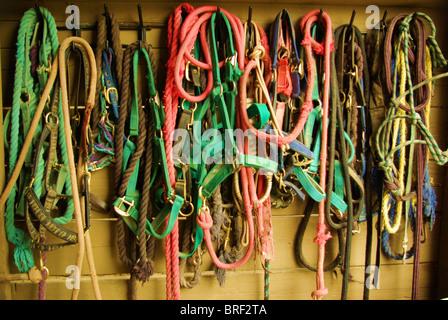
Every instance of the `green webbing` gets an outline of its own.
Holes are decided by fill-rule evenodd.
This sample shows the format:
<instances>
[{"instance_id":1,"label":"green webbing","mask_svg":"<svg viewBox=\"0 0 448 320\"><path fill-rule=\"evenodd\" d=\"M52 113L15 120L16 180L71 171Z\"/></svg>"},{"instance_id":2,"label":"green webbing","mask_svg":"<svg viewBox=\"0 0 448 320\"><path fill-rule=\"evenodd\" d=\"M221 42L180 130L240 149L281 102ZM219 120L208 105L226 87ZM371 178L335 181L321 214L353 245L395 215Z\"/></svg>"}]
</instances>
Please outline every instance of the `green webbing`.
<instances>
[{"instance_id":1,"label":"green webbing","mask_svg":"<svg viewBox=\"0 0 448 320\"><path fill-rule=\"evenodd\" d=\"M270 113L265 103L252 103L250 107L247 110L248 118L251 119L256 117L259 116L260 121L256 123L252 125L257 129L261 129L268 121L270 117Z\"/></svg>"},{"instance_id":2,"label":"green webbing","mask_svg":"<svg viewBox=\"0 0 448 320\"><path fill-rule=\"evenodd\" d=\"M139 94L138 93L138 86L137 82L138 74L137 75L139 56L139 49L134 53L133 60L133 87L134 93L132 99L130 111L129 134L129 136L138 136L139 132L138 133L139 116L138 111L139 107L138 98ZM146 51L143 48L142 51ZM148 68L150 68L150 64Z\"/></svg>"}]
</instances>

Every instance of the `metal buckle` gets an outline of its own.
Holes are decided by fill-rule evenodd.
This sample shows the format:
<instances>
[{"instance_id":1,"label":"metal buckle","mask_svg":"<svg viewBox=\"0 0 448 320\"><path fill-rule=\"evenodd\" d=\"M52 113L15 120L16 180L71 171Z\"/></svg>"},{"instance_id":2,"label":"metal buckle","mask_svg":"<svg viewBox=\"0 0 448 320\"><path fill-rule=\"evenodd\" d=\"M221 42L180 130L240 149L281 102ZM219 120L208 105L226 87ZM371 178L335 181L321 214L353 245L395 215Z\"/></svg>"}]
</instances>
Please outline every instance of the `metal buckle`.
<instances>
[{"instance_id":1,"label":"metal buckle","mask_svg":"<svg viewBox=\"0 0 448 320\"><path fill-rule=\"evenodd\" d=\"M226 58L225 60L226 62L229 61L234 68L236 66L237 58L237 53L235 50L235 54L231 56Z\"/></svg>"},{"instance_id":2,"label":"metal buckle","mask_svg":"<svg viewBox=\"0 0 448 320\"><path fill-rule=\"evenodd\" d=\"M117 99L118 102L118 92L117 88L113 87L107 88L105 86L103 92L106 100L108 104L112 104L111 99L110 101L110 96L109 96L111 91L116 93Z\"/></svg>"},{"instance_id":3,"label":"metal buckle","mask_svg":"<svg viewBox=\"0 0 448 320\"><path fill-rule=\"evenodd\" d=\"M151 103L154 102L159 108L160 106L160 97L158 91L157 91L154 97L150 97L148 100L150 104Z\"/></svg>"},{"instance_id":4,"label":"metal buckle","mask_svg":"<svg viewBox=\"0 0 448 320\"><path fill-rule=\"evenodd\" d=\"M114 206L114 210L120 215L125 217L129 217L130 215L129 213L132 207L134 207L134 200L133 200L130 202L124 199L126 198L124 197L120 198L119 197L120 201L119 204ZM121 210L121 206L124 204L128 205L128 207L126 210L126 211Z\"/></svg>"}]
</instances>

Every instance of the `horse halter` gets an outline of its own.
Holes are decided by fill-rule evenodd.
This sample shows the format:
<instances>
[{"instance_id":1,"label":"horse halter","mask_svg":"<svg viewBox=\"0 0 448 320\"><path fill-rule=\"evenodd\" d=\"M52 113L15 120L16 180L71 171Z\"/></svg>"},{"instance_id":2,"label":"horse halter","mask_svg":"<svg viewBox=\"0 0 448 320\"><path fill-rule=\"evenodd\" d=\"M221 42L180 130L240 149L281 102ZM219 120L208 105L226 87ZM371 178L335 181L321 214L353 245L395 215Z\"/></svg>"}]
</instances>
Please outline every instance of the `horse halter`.
<instances>
[{"instance_id":1,"label":"horse halter","mask_svg":"<svg viewBox=\"0 0 448 320\"><path fill-rule=\"evenodd\" d=\"M89 156L88 163L89 171L96 171L108 166L115 161L114 135L119 111L120 87L122 80L122 68L123 52L120 37L118 23L114 15L110 15L106 9L105 12L98 20L97 44L95 53L98 77L97 82L97 87L96 108L92 109L91 122L91 127L92 145L89 151ZM105 212L108 208L103 208Z\"/></svg>"}]
</instances>

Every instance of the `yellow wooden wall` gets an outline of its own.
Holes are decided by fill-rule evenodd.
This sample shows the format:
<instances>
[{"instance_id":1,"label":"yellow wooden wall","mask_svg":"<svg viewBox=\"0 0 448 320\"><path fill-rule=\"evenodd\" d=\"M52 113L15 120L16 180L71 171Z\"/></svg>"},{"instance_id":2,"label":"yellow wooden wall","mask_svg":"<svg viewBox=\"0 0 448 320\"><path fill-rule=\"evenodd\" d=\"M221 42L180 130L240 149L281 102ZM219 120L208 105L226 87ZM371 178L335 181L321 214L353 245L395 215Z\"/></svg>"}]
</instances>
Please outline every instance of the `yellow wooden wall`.
<instances>
[{"instance_id":1,"label":"yellow wooden wall","mask_svg":"<svg viewBox=\"0 0 448 320\"><path fill-rule=\"evenodd\" d=\"M287 209L273 211L275 258L271 263L270 299L307 300L316 286L316 274L298 265L294 256L294 240L303 215L304 204L297 200ZM15 43L19 21L24 12L36 3L49 9L59 26L64 26L67 15L65 11L66 6L73 3L80 8L81 24L93 25L102 13L104 1L16 1L2 1L0 8L1 78L1 95L4 112L11 105L13 82ZM219 5L240 17L243 22L247 19L248 7L253 6L252 18L267 29L279 11L286 8L297 23L302 16L311 10L322 8L331 15L334 28L349 21L353 8L358 11L354 22L362 31L366 31L365 21L369 14L364 12L371 1L339 0L335 1L323 0L310 4L305 0L291 1L287 0L279 1L229 1L217 2L201 1L190 2L195 7L211 4ZM420 299L437 299L448 296L448 285L442 274L448 270L448 254L446 250L447 239L443 238L442 226L448 227L442 218L444 203L445 167L439 167L431 160L430 165L432 183L438 195L437 218L435 227L422 245L420 285ZM93 211L92 226L90 231L101 292L104 299L128 299L129 271L119 260L117 248L116 216ZM264 272L259 263L259 258L252 259L237 270L228 271L225 285L220 287L214 275L212 263L206 253L202 269L202 277L198 286L192 289L181 289L181 299L263 299ZM182 2L170 1L108 1L109 11L117 16L119 22L138 23L137 3L141 3L144 23L153 26L147 33L147 41L152 44L158 64L159 90L163 88L164 67L167 55L166 42L167 22L172 9ZM412 259L405 264L392 260L383 254L381 258L380 288L370 292L370 299L410 299L412 283ZM380 7L381 15L387 9L389 18L398 13L420 11L427 13L432 17L438 29L437 39L444 53L448 53L446 8L441 7L445 0L414 1L410 0L381 0L374 3ZM48 253L47 264L51 275L47 282L47 299L70 299L71 291L66 288L66 267L75 263L76 246ZM361 299L364 286L366 227L364 222L361 226L361 232L353 237L349 299ZM431 117L431 130L443 150L447 147L447 123L448 115L447 92L448 78L437 82ZM148 283L138 286L138 299L165 299L165 278L164 241L158 240L155 267L156 271ZM0 299L37 299L38 286L23 280L10 283L0 283ZM104 200L110 200L112 196L113 173L111 168L92 173L92 191ZM11 253L0 220L0 273L17 273L17 268L12 264ZM339 299L342 285L342 273L338 271L325 273L325 282L329 292L325 299ZM314 242L317 218L315 213L305 235L305 253L309 261L317 261L317 246ZM79 299L93 299L94 295L88 274L88 266L85 260ZM137 31L121 31L122 44L129 44L137 39ZM95 44L95 30L82 30L81 36L91 43ZM332 259L336 249L336 240L330 240L327 245L327 258ZM61 40L70 35L71 31L61 30L58 35ZM399 248L401 239L393 237L395 248ZM75 231L75 222L67 225ZM0 184L4 179L3 170L0 174Z\"/></svg>"}]
</instances>

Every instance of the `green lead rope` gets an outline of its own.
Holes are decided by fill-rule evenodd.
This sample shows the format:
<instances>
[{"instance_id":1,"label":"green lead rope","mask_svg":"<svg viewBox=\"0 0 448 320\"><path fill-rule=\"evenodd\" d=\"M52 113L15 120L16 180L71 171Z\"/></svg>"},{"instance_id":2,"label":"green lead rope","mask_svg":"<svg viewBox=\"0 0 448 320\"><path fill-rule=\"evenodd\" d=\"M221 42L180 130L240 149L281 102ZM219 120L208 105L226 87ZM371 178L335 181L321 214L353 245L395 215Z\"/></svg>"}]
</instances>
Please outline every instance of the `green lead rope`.
<instances>
[{"instance_id":1,"label":"green lead rope","mask_svg":"<svg viewBox=\"0 0 448 320\"><path fill-rule=\"evenodd\" d=\"M17 49L14 81L13 104L5 119L5 130L9 130L9 133L5 131L5 144L8 154L8 179L11 175L16 165L18 155L36 109L40 94L44 88L47 78L47 73L52 62L58 51L59 45L55 21L49 12L43 8L39 8L41 14L37 13L36 9L32 8L25 12L20 24L17 40ZM5 219L5 227L8 240L16 246L14 250L14 261L20 272L27 272L34 264L34 260L30 245L30 240L23 231L15 227L14 220L14 214L24 216L25 209L24 188L29 184L30 170L23 170L17 182L14 186L6 202ZM36 69L38 82L35 82L31 71L32 62L30 56L32 47L40 42L38 54L39 64ZM35 189L38 194L42 193L42 182L44 161L42 157L39 161L40 168L35 180ZM25 167L31 167L34 148L30 148L25 161ZM33 146L35 146L42 130L41 124L34 135ZM36 39L39 29L42 29L42 39Z\"/></svg>"}]
</instances>

